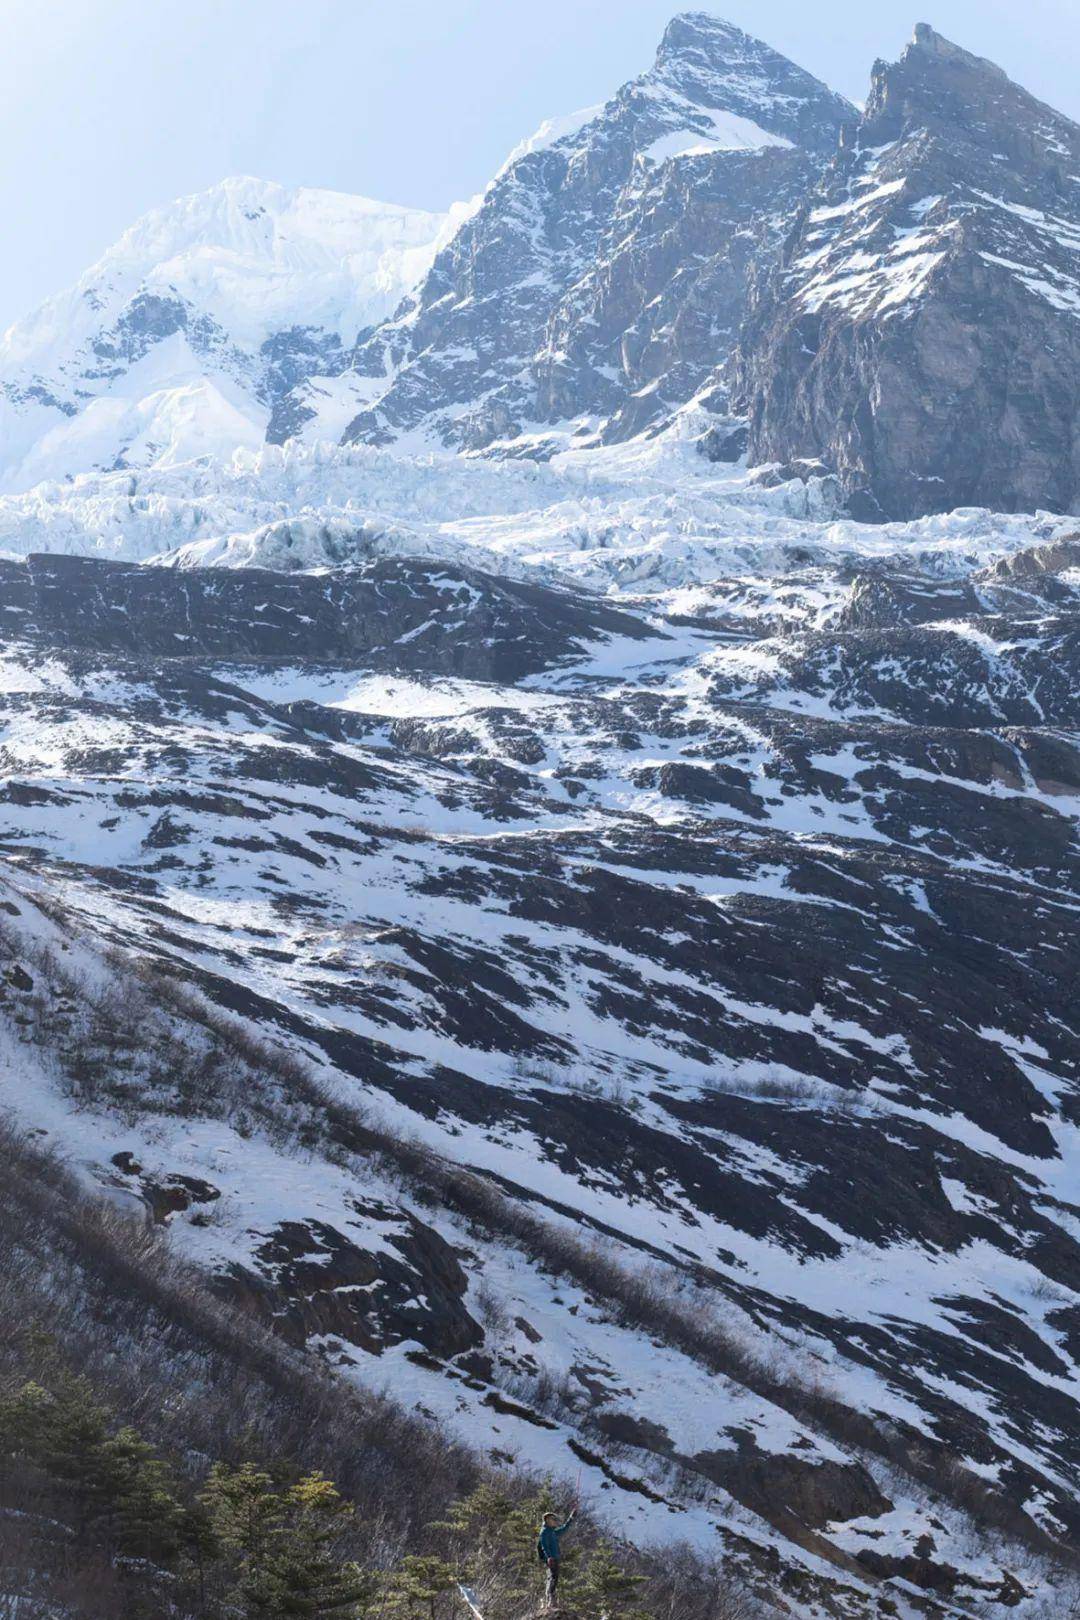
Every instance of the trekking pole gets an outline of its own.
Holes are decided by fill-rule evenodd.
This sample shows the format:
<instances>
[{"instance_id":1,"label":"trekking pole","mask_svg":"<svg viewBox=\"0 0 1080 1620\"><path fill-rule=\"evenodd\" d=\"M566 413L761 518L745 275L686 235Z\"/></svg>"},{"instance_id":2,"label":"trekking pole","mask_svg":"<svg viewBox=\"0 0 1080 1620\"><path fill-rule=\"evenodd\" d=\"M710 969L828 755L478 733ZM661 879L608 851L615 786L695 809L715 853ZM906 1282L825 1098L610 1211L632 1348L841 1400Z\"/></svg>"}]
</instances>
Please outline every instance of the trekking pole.
<instances>
[{"instance_id":1,"label":"trekking pole","mask_svg":"<svg viewBox=\"0 0 1080 1620\"><path fill-rule=\"evenodd\" d=\"M458 1589L467 1606L476 1620L485 1620L479 1607L476 1595L472 1588L458 1582Z\"/></svg>"}]
</instances>

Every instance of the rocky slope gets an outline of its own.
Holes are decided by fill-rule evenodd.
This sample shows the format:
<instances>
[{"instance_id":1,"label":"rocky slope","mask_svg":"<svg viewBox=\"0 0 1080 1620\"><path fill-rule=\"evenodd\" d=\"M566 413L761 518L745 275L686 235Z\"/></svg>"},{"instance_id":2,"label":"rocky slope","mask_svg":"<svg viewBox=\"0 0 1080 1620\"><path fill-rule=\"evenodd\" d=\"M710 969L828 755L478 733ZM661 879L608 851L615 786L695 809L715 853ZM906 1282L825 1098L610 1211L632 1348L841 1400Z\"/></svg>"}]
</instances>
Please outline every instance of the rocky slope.
<instances>
[{"instance_id":1,"label":"rocky slope","mask_svg":"<svg viewBox=\"0 0 1080 1620\"><path fill-rule=\"evenodd\" d=\"M834 468L859 514L905 517L976 503L1002 510L1074 510L1080 499L1077 378L1080 374L1080 128L1009 81L1002 71L921 26L898 64L877 64L866 111L786 244L781 266L756 301L737 367L750 418L750 456L761 461L819 455Z\"/></svg>"},{"instance_id":2,"label":"rocky slope","mask_svg":"<svg viewBox=\"0 0 1080 1620\"><path fill-rule=\"evenodd\" d=\"M362 657L378 665L388 657L393 667L481 680L517 679L575 657L600 636L648 640L649 627L628 613L532 582L516 582L430 560L385 558L329 574L157 569L34 553L24 563L0 562L0 583L8 632L45 647L65 642L82 650L144 656L272 657L324 661Z\"/></svg>"},{"instance_id":3,"label":"rocky slope","mask_svg":"<svg viewBox=\"0 0 1080 1620\"><path fill-rule=\"evenodd\" d=\"M10 480L20 486L47 449L73 477L0 496L0 1105L93 1191L145 1220L249 1320L366 1391L387 1389L454 1454L579 1482L590 1518L640 1544L717 1553L760 1600L798 1618L985 1614L1051 1620L1075 1611L1080 1545L1080 1219L1076 912L1080 799L1080 545L1074 521L1023 510L1051 470L1067 506L1068 454L1044 435L1068 346L1065 309L1045 303L1053 347L1037 366L1027 319L1067 273L1032 270L1037 241L1067 234L1036 195L1056 140L1065 198L1072 128L924 29L901 65L877 71L874 97L768 279L784 221L822 171L847 108L801 72L728 26L694 14L670 25L655 68L572 127L553 128L518 152L403 306L354 352L350 331L380 313L378 239L338 200L361 270L294 236L317 202L221 191L205 238L170 213L72 307L80 342L25 364L49 396L8 397L12 423L47 414ZM189 438L79 438L130 398L177 402L177 351L195 388L241 389L253 436L198 408ZM785 461L751 468L718 364L733 344L751 259L763 276L737 378L752 400L752 450ZM396 444L264 443L297 428L312 441L359 402L371 407L353 431ZM1002 503L927 514L932 483ZM997 327L956 291L981 264ZM432 247L395 238L389 283ZM261 296L235 300L224 261Z\"/></svg>"},{"instance_id":4,"label":"rocky slope","mask_svg":"<svg viewBox=\"0 0 1080 1620\"><path fill-rule=\"evenodd\" d=\"M5 1105L117 1198L138 1202L247 1309L365 1384L384 1384L493 1458L581 1474L590 1510L641 1539L721 1543L799 1613L860 1614L942 1601L1035 1612L1057 1592L1076 1537L1078 1249L1075 986L1077 547L1068 537L949 570L912 550L841 559L805 541L782 580L717 579L693 592L625 598L621 617L592 599L406 561L356 577L158 569L32 558L4 569L3 765ZM382 637L368 631L350 663L323 635L303 593L390 588ZM442 650L474 626L491 645L483 681L461 680ZM289 618L288 639L253 649L250 626ZM527 616L554 597L530 642ZM203 641L177 658L197 616Z\"/></svg>"},{"instance_id":5,"label":"rocky slope","mask_svg":"<svg viewBox=\"0 0 1080 1620\"><path fill-rule=\"evenodd\" d=\"M412 434L441 445L474 449L567 421L591 429L615 417L615 437L639 427L672 403L684 403L725 357L742 312L749 257L773 251L776 219L786 217L834 145L851 106L770 48L706 13L677 16L665 32L653 67L604 105L538 132L491 183L478 210L440 253L414 299L361 349L355 362L376 396L347 430L347 438L387 444Z\"/></svg>"}]
</instances>

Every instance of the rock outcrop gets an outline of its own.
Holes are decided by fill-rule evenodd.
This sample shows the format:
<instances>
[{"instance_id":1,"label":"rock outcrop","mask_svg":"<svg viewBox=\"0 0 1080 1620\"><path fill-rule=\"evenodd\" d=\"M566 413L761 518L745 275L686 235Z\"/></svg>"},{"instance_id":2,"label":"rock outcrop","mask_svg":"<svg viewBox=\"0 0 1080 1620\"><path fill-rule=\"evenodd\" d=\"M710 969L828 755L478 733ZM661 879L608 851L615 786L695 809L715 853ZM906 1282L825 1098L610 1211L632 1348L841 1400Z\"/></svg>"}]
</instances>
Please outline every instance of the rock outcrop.
<instances>
[{"instance_id":1,"label":"rock outcrop","mask_svg":"<svg viewBox=\"0 0 1080 1620\"><path fill-rule=\"evenodd\" d=\"M168 658L369 659L373 667L460 675L477 680L516 679L580 652L587 643L619 635L641 640L653 633L643 621L594 597L420 559L384 558L326 574L288 574L259 569L196 569L162 568L37 553L22 562L0 561L0 601L6 630L52 645L60 638L70 650Z\"/></svg>"},{"instance_id":2,"label":"rock outcrop","mask_svg":"<svg viewBox=\"0 0 1080 1620\"><path fill-rule=\"evenodd\" d=\"M543 129L512 158L488 188L480 208L439 254L415 298L359 348L354 365L376 397L348 427L346 438L386 444L415 431L447 446L476 449L571 419L587 434L614 415L624 433L664 404L685 401L726 355L743 310L746 260L780 240L776 228L835 148L838 130L855 112L847 102L770 48L707 13L677 16L666 30L652 69L623 87L605 106Z\"/></svg>"},{"instance_id":3,"label":"rock outcrop","mask_svg":"<svg viewBox=\"0 0 1080 1620\"><path fill-rule=\"evenodd\" d=\"M899 63L876 65L865 116L846 140L820 191L805 207L774 273L758 291L735 366L735 389L750 411L750 459L767 461L819 455L836 469L856 515L901 518L977 503L998 510L1073 510L1080 495L1080 128L1012 83L1001 70L921 26Z\"/></svg>"}]
</instances>

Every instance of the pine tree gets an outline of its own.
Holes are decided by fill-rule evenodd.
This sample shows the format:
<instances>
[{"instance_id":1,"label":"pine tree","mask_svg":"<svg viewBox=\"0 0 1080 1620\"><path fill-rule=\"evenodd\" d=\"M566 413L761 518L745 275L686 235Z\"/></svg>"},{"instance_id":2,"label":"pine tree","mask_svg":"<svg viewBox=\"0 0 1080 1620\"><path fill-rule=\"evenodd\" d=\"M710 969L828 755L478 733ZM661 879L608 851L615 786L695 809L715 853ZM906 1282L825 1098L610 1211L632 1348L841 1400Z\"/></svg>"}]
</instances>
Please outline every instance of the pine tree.
<instances>
[{"instance_id":1,"label":"pine tree","mask_svg":"<svg viewBox=\"0 0 1080 1620\"><path fill-rule=\"evenodd\" d=\"M197 1598L196 1612L201 1617L208 1613L208 1592L211 1587L217 1584L223 1548L215 1527L214 1517L206 1501L199 1497L187 1511L185 1524L184 1555L181 1564L181 1576L190 1586Z\"/></svg>"},{"instance_id":2,"label":"pine tree","mask_svg":"<svg viewBox=\"0 0 1080 1620\"><path fill-rule=\"evenodd\" d=\"M236 1558L235 1596L244 1614L254 1620L333 1616L341 1620L359 1620L372 1596L373 1584L356 1563L339 1559L335 1548L354 1510L321 1474L308 1475L283 1493L274 1489L272 1477L249 1463L235 1470L216 1464L200 1499L207 1515L209 1532L216 1545Z\"/></svg>"},{"instance_id":3,"label":"pine tree","mask_svg":"<svg viewBox=\"0 0 1080 1620\"><path fill-rule=\"evenodd\" d=\"M646 1620L636 1603L641 1586L646 1585L646 1577L635 1575L627 1571L619 1564L610 1545L600 1541L591 1551L584 1571L575 1584L574 1605L586 1620Z\"/></svg>"},{"instance_id":4,"label":"pine tree","mask_svg":"<svg viewBox=\"0 0 1080 1620\"><path fill-rule=\"evenodd\" d=\"M235 1470L222 1463L214 1465L198 1501L205 1512L209 1540L219 1554L232 1555L236 1568L235 1595L247 1613L259 1613L251 1604L253 1595L258 1592L272 1540L281 1523L283 1514L280 1498L274 1490L272 1477L248 1462Z\"/></svg>"},{"instance_id":5,"label":"pine tree","mask_svg":"<svg viewBox=\"0 0 1080 1620\"><path fill-rule=\"evenodd\" d=\"M128 1426L110 1434L110 1414L95 1402L87 1381L59 1375L54 1392L32 1381L0 1407L0 1433L5 1449L38 1466L49 1482L73 1498L78 1532L93 1535L108 1550L160 1562L174 1557L184 1540L186 1514L177 1497L172 1472L137 1431Z\"/></svg>"},{"instance_id":6,"label":"pine tree","mask_svg":"<svg viewBox=\"0 0 1080 1620\"><path fill-rule=\"evenodd\" d=\"M97 1465L102 1517L107 1526L109 1537L119 1551L160 1561L175 1556L185 1539L187 1515L177 1498L172 1472L136 1430L127 1426L103 1441Z\"/></svg>"},{"instance_id":7,"label":"pine tree","mask_svg":"<svg viewBox=\"0 0 1080 1620\"><path fill-rule=\"evenodd\" d=\"M286 1526L276 1539L267 1563L266 1588L272 1602L269 1612L284 1617L338 1616L340 1620L356 1620L365 1612L374 1593L375 1583L354 1561L340 1561L336 1549L354 1513L352 1505L342 1499L333 1483L316 1471L300 1480L285 1493Z\"/></svg>"},{"instance_id":8,"label":"pine tree","mask_svg":"<svg viewBox=\"0 0 1080 1620\"><path fill-rule=\"evenodd\" d=\"M103 1448L110 1432L107 1410L97 1404L86 1379L61 1376L51 1391L33 1382L24 1385L16 1400L14 1417L20 1448L54 1480L69 1488L75 1496L80 1530L85 1530L99 1514L107 1498L107 1485L102 1466Z\"/></svg>"},{"instance_id":9,"label":"pine tree","mask_svg":"<svg viewBox=\"0 0 1080 1620\"><path fill-rule=\"evenodd\" d=\"M441 1598L456 1591L457 1583L453 1567L438 1557L409 1555L383 1581L383 1608L388 1615L405 1616L409 1620L438 1620Z\"/></svg>"},{"instance_id":10,"label":"pine tree","mask_svg":"<svg viewBox=\"0 0 1080 1620\"><path fill-rule=\"evenodd\" d=\"M209 1511L214 1529L222 1545L250 1558L260 1557L280 1522L283 1511L280 1498L274 1490L272 1477L251 1463L246 1463L236 1470L220 1462L213 1466L200 1498Z\"/></svg>"},{"instance_id":11,"label":"pine tree","mask_svg":"<svg viewBox=\"0 0 1080 1620\"><path fill-rule=\"evenodd\" d=\"M25 1456L40 1462L44 1449L45 1426L49 1423L52 1396L37 1382L28 1382L13 1395L0 1402L0 1440L6 1452Z\"/></svg>"}]
</instances>

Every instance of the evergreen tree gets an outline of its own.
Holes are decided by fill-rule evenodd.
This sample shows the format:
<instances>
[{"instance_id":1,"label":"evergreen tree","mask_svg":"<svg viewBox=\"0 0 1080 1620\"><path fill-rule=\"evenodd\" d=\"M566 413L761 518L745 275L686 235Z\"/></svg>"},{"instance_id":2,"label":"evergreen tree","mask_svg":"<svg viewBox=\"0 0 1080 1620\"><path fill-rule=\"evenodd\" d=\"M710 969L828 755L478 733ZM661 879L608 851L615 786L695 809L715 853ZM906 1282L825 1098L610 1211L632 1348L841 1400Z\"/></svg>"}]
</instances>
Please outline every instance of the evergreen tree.
<instances>
[{"instance_id":1,"label":"evergreen tree","mask_svg":"<svg viewBox=\"0 0 1080 1620\"><path fill-rule=\"evenodd\" d=\"M34 1382L26 1383L15 1397L0 1404L0 1436L5 1450L38 1467L50 1486L74 1503L77 1530L98 1540L107 1551L123 1553L157 1562L173 1558L186 1535L186 1514L177 1497L172 1472L148 1443L131 1426L109 1433L109 1414L94 1401L87 1381L60 1376L53 1392Z\"/></svg>"},{"instance_id":2,"label":"evergreen tree","mask_svg":"<svg viewBox=\"0 0 1080 1620\"><path fill-rule=\"evenodd\" d=\"M247 1603L252 1602L261 1588L273 1541L283 1522L284 1508L270 1475L249 1462L236 1469L220 1463L214 1465L199 1500L206 1515L205 1527L209 1544L235 1558L237 1569L237 1594ZM248 1612L259 1614L259 1608L249 1608Z\"/></svg>"},{"instance_id":3,"label":"evergreen tree","mask_svg":"<svg viewBox=\"0 0 1080 1620\"><path fill-rule=\"evenodd\" d=\"M208 1511L214 1531L221 1545L257 1561L263 1554L273 1533L280 1524L283 1512L280 1496L274 1491L272 1477L248 1462L237 1469L218 1463L213 1465L200 1499Z\"/></svg>"},{"instance_id":4,"label":"evergreen tree","mask_svg":"<svg viewBox=\"0 0 1080 1620\"><path fill-rule=\"evenodd\" d=\"M641 1587L647 1583L647 1578L629 1573L618 1562L611 1547L606 1542L599 1542L590 1552L584 1571L576 1583L574 1591L574 1605L586 1620L646 1620L636 1603Z\"/></svg>"},{"instance_id":5,"label":"evergreen tree","mask_svg":"<svg viewBox=\"0 0 1080 1620\"><path fill-rule=\"evenodd\" d=\"M456 1593L457 1583L453 1567L438 1557L412 1555L405 1557L385 1579L383 1585L383 1608L388 1615L405 1617L409 1620L438 1620L440 1612L447 1612L447 1605L439 1602L448 1595Z\"/></svg>"},{"instance_id":6,"label":"evergreen tree","mask_svg":"<svg viewBox=\"0 0 1080 1620\"><path fill-rule=\"evenodd\" d=\"M134 1428L124 1427L103 1442L97 1466L102 1499L101 1510L111 1540L119 1551L161 1561L175 1556L186 1537L188 1515L177 1499L172 1472Z\"/></svg>"},{"instance_id":7,"label":"evergreen tree","mask_svg":"<svg viewBox=\"0 0 1080 1620\"><path fill-rule=\"evenodd\" d=\"M41 1461L45 1426L48 1422L52 1396L37 1382L27 1382L15 1394L0 1399L0 1443L6 1453L25 1456L35 1461Z\"/></svg>"},{"instance_id":8,"label":"evergreen tree","mask_svg":"<svg viewBox=\"0 0 1080 1620\"><path fill-rule=\"evenodd\" d=\"M84 1530L99 1516L108 1499L108 1482L103 1469L103 1450L109 1434L108 1413L94 1400L92 1391L86 1379L61 1376L51 1391L32 1381L23 1386L16 1400L13 1414L18 1448L55 1481L67 1487L75 1497L79 1529Z\"/></svg>"},{"instance_id":9,"label":"evergreen tree","mask_svg":"<svg viewBox=\"0 0 1080 1620\"><path fill-rule=\"evenodd\" d=\"M201 1497L212 1542L236 1558L235 1597L250 1620L286 1620L332 1616L340 1620L360 1620L373 1594L374 1584L355 1562L340 1559L336 1547L354 1511L340 1496L332 1482L315 1472L283 1492L275 1491L271 1476L249 1463L235 1470L216 1464Z\"/></svg>"},{"instance_id":10,"label":"evergreen tree","mask_svg":"<svg viewBox=\"0 0 1080 1620\"><path fill-rule=\"evenodd\" d=\"M218 1585L223 1549L215 1528L213 1515L205 1501L199 1497L186 1513L183 1556L180 1565L181 1578L196 1596L196 1612L201 1618L209 1613L208 1596L211 1588Z\"/></svg>"},{"instance_id":11,"label":"evergreen tree","mask_svg":"<svg viewBox=\"0 0 1080 1620\"><path fill-rule=\"evenodd\" d=\"M267 1563L265 1585L271 1604L268 1612L285 1617L337 1616L341 1620L356 1620L365 1612L374 1593L375 1583L354 1561L341 1561L336 1552L343 1532L354 1515L353 1505L344 1501L331 1481L317 1471L298 1481L285 1495L286 1525L276 1539Z\"/></svg>"}]
</instances>

